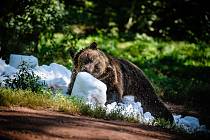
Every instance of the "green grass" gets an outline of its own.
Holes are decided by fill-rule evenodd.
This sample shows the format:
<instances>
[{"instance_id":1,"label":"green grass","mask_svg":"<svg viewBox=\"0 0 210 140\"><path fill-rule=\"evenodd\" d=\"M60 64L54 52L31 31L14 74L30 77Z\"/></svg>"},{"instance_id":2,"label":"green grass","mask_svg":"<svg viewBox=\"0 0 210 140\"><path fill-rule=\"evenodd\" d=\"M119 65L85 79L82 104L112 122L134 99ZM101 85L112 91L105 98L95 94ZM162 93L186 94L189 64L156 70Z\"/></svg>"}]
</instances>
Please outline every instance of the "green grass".
<instances>
[{"instance_id":1,"label":"green grass","mask_svg":"<svg viewBox=\"0 0 210 140\"><path fill-rule=\"evenodd\" d=\"M116 110L112 111L108 114L107 112L106 114L106 109L100 106L93 106L95 107L86 104L80 99L76 97L70 96L65 96L59 93L60 92L53 94L49 91L44 91L37 93L38 92L33 92L29 90L14 89L6 88L0 88L0 106L8 106L6 107L16 106L27 107L35 109L45 108L48 109L65 112L76 115L81 115L90 116L90 117L103 119L110 120L120 120L130 122L138 122L138 120L133 116L125 116L121 114L121 110Z\"/></svg>"},{"instance_id":2,"label":"green grass","mask_svg":"<svg viewBox=\"0 0 210 140\"><path fill-rule=\"evenodd\" d=\"M167 59L172 60L177 63L179 63L185 66L210 66L210 47L208 44L200 43L198 44L181 41L177 42L173 41L168 41L158 40L148 36L144 35L136 35L136 37L134 40L128 41L119 38L106 36L104 35L99 34L94 36L89 36L85 38L78 41L77 46L80 49L85 47L89 45L92 41L96 41L99 45L99 47L108 53L114 55L114 56L124 58L129 60L135 63L143 65L149 61L151 64L151 62L156 63L161 60Z\"/></svg>"},{"instance_id":3,"label":"green grass","mask_svg":"<svg viewBox=\"0 0 210 140\"><path fill-rule=\"evenodd\" d=\"M40 93L33 92L29 90L14 89L4 88L0 88L0 105L3 106L17 106L35 108L50 108L54 110L61 111L67 111L73 114L80 112L78 110L78 109L77 105L73 98L68 98L63 96L59 94L53 95L48 91L38 92Z\"/></svg>"},{"instance_id":4,"label":"green grass","mask_svg":"<svg viewBox=\"0 0 210 140\"><path fill-rule=\"evenodd\" d=\"M90 116L90 117L103 119L110 120L121 120L131 122L136 122L138 121L131 116L130 117L126 117L114 111L109 114L106 113L106 109L99 106L93 107L84 103L83 100L80 99L76 97L70 96L65 96L59 93L60 92L54 93L50 91L43 90L42 92L33 92L30 90L15 89L5 88L0 88L0 106L8 106L6 107L16 106L27 107L35 109L45 108L57 111L60 111L68 113L75 115L81 115Z\"/></svg>"},{"instance_id":5,"label":"green grass","mask_svg":"<svg viewBox=\"0 0 210 140\"><path fill-rule=\"evenodd\" d=\"M76 97L70 96L65 96L59 93L55 93L53 94L49 91L43 90L42 92L36 93L38 92L33 92L29 90L16 89L4 88L0 88L0 106L4 106L11 107L15 106L22 107L27 107L35 109L49 109L51 110L63 112L74 115L82 115L100 119L111 120L119 120L129 122L138 123L139 121L131 114L130 116L125 116L120 113L121 111L120 109L112 111L108 114L105 108L98 106L93 106L95 107L86 104L80 99ZM184 132L186 131L180 129L173 124L170 124L170 122L157 118L154 122L149 124L150 125L157 126L162 128L173 129L177 131ZM143 124L143 122L139 122L141 123Z\"/></svg>"}]
</instances>

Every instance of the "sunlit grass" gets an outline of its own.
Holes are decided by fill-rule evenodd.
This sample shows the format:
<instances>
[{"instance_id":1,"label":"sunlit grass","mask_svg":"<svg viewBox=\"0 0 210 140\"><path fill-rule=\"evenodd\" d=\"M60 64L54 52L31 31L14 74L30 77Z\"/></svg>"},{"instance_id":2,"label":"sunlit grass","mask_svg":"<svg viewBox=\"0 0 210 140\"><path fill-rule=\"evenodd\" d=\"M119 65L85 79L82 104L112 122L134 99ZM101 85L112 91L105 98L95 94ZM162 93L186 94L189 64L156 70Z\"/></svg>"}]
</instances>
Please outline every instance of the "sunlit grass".
<instances>
[{"instance_id":1,"label":"sunlit grass","mask_svg":"<svg viewBox=\"0 0 210 140\"><path fill-rule=\"evenodd\" d=\"M12 89L6 88L0 88L0 106L13 107L26 107L36 109L49 109L51 110L63 112L74 115L82 115L100 119L111 120L119 120L128 122L145 124L146 123L140 121L133 115L132 114L128 116L122 115L121 110L114 110L109 113L106 112L106 108L99 106L93 106L86 104L80 99L76 97L70 96L65 96L59 93L53 94L49 91L45 91L37 93L29 90ZM160 126L158 127L173 129L175 124L171 124L163 119L157 119L149 125Z\"/></svg>"},{"instance_id":2,"label":"sunlit grass","mask_svg":"<svg viewBox=\"0 0 210 140\"><path fill-rule=\"evenodd\" d=\"M57 111L66 111L71 113L72 114L79 114L79 110L76 103L80 101L74 102L73 98L66 97L62 95L58 94L53 95L48 91L44 91L39 93L33 92L29 90L25 90L15 89L14 90L7 88L0 88L0 105L3 106L9 106L7 107L13 106L17 106L35 108L33 109L40 108L50 108Z\"/></svg>"},{"instance_id":3,"label":"sunlit grass","mask_svg":"<svg viewBox=\"0 0 210 140\"><path fill-rule=\"evenodd\" d=\"M84 101L76 97L72 96L65 96L58 92L59 93L53 93L53 95L51 91L44 91L37 93L38 92L33 92L29 90L25 90L5 88L0 88L0 106L5 106L10 107L14 106L23 107L27 107L35 109L49 109L51 110L64 112L75 115L83 115L95 118L97 118L109 120L121 120L129 122L137 122L137 120L132 117L133 116L127 117L122 115L118 112L112 111L108 114L107 115L106 109L100 106L96 106L94 107L85 103Z\"/></svg>"},{"instance_id":4,"label":"sunlit grass","mask_svg":"<svg viewBox=\"0 0 210 140\"><path fill-rule=\"evenodd\" d=\"M182 41L167 41L157 40L151 37L147 36L143 34L144 35L139 35L132 41L122 41L119 39L101 35L92 36L88 36L87 38L80 39L77 44L77 45L80 49L85 47L89 45L91 42L95 41L99 44L99 48L101 48L116 57L119 57L127 59L133 61L141 61L141 63L145 63L145 61L152 61L155 59L161 59L165 57L169 57L174 59L175 61L180 62L184 65L201 66L210 66L210 46L206 44L200 44L190 43Z\"/></svg>"}]
</instances>

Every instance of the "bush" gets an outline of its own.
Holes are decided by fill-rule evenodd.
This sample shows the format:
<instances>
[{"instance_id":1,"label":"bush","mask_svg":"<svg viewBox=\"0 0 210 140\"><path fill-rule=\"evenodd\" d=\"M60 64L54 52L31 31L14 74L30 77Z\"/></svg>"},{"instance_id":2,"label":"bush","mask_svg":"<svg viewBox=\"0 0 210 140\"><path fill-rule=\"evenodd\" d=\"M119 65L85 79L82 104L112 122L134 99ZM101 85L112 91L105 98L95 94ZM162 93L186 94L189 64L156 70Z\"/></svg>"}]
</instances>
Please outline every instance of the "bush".
<instances>
[{"instance_id":1,"label":"bush","mask_svg":"<svg viewBox=\"0 0 210 140\"><path fill-rule=\"evenodd\" d=\"M39 76L38 78L38 76L34 74L34 72L30 70L26 62L22 61L24 62L18 67L20 68L19 70L14 77L15 78L8 76L7 75L7 79L4 80L5 84L5 86L13 89L23 89L23 90L27 89L32 91L35 92L41 91L45 85L46 84L42 83L39 82L40 78Z\"/></svg>"},{"instance_id":2,"label":"bush","mask_svg":"<svg viewBox=\"0 0 210 140\"><path fill-rule=\"evenodd\" d=\"M64 4L59 0L25 0L23 1L15 1L16 5L13 5L14 9L14 11L10 11L9 15L4 15L4 16L0 22L3 28L3 30L1 30L0 39L0 43L2 47L2 49L0 49L0 55L7 59L8 58L10 53L20 53L18 54L27 53L36 55L39 51L38 48L38 44L40 39L40 35L42 34L49 33L53 33L57 30L61 28L60 26L62 23L62 18L65 16L66 12L64 8Z\"/></svg>"}]
</instances>

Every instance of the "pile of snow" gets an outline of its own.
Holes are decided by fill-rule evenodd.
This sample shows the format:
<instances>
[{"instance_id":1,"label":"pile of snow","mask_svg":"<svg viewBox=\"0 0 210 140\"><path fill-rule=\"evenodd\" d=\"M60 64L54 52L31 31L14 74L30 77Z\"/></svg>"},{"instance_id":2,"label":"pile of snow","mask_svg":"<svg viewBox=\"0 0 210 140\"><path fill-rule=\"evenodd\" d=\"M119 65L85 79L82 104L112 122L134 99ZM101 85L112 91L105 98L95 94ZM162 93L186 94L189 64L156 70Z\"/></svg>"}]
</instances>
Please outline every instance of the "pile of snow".
<instances>
[{"instance_id":1,"label":"pile of snow","mask_svg":"<svg viewBox=\"0 0 210 140\"><path fill-rule=\"evenodd\" d=\"M31 68L36 68L34 67L38 66L38 59L36 57L32 56L19 55L15 54L11 54L10 57L9 65L15 68L17 68L24 62L22 61L26 62L27 66Z\"/></svg>"},{"instance_id":2,"label":"pile of snow","mask_svg":"<svg viewBox=\"0 0 210 140\"><path fill-rule=\"evenodd\" d=\"M4 86L5 84L4 83L4 79L5 81L8 77L5 76L9 76L10 78L14 77L15 73L16 75L17 69L11 66L6 64L4 60L0 59L0 86Z\"/></svg>"},{"instance_id":3,"label":"pile of snow","mask_svg":"<svg viewBox=\"0 0 210 140\"><path fill-rule=\"evenodd\" d=\"M0 59L0 80L1 86L5 86L4 80L8 78L15 78L19 70L19 65L23 64L23 62L26 63L29 68L29 71L33 71L35 75L39 76L40 77L40 81L38 82L44 83L46 84L48 88L57 89L63 90L61 91L65 94L66 94L70 80L71 75L71 71L69 70L65 67L61 65L54 63L53 63L48 66L46 65L38 66L38 60L37 58L33 56L29 56L17 55L12 54L10 57L10 60L9 65L6 64L4 60Z\"/></svg>"},{"instance_id":4,"label":"pile of snow","mask_svg":"<svg viewBox=\"0 0 210 140\"><path fill-rule=\"evenodd\" d=\"M112 103L107 105L106 108L107 113L115 112L119 112L121 114L126 117L130 117L134 118L140 122L143 123L148 124L152 124L152 122L153 122L155 118L152 116L150 112L145 112L144 114L143 108L144 107L142 107L140 102L135 102L134 100L134 96L124 96L122 102L123 103L118 103L118 104L115 102Z\"/></svg>"},{"instance_id":5,"label":"pile of snow","mask_svg":"<svg viewBox=\"0 0 210 140\"><path fill-rule=\"evenodd\" d=\"M40 82L44 83L46 84L48 88L57 89L58 89L62 90L63 94L66 94L68 89L68 87L70 80L71 75L71 71L69 70L65 67L61 65L54 63L53 63L48 66L46 65L38 66L33 69L32 69L35 74L41 78Z\"/></svg>"},{"instance_id":6,"label":"pile of snow","mask_svg":"<svg viewBox=\"0 0 210 140\"><path fill-rule=\"evenodd\" d=\"M17 72L17 69L11 66L6 64L4 60L0 59L0 75L4 75L13 74Z\"/></svg>"},{"instance_id":7,"label":"pile of snow","mask_svg":"<svg viewBox=\"0 0 210 140\"><path fill-rule=\"evenodd\" d=\"M190 133L190 134L199 132L206 133L210 133L210 132L206 127L205 125L200 125L199 119L195 117L189 116L182 117L181 115L173 115L176 126L177 126L183 129L188 133Z\"/></svg>"},{"instance_id":8,"label":"pile of snow","mask_svg":"<svg viewBox=\"0 0 210 140\"><path fill-rule=\"evenodd\" d=\"M140 102L135 102L133 96L127 96L123 97L122 103L118 103L114 102L105 106L106 98L106 92L107 88L105 84L91 75L85 72L81 72L77 75L72 92L72 95L82 97L88 104L95 105L100 105L106 108L107 113L112 113L110 112L116 111L123 115L127 117L131 116L139 120L139 122L149 124L153 122L154 118L150 112L144 112ZM24 60L30 67L31 71L32 71L41 78L40 82L46 83L49 88L57 89L61 89L65 95L66 94L71 75L71 71L59 64L53 63L48 66L46 65L38 66L38 61L36 57L30 56L15 55L11 55L10 60L10 65L7 65L4 60L0 59L0 86L4 86L4 80L9 77L4 76L9 76L10 78L14 77L18 71L18 65L22 64ZM180 115L173 115L174 119L175 125L182 128L189 133L204 132L209 133L209 131L205 125L200 125L199 121L196 117L188 116L183 117Z\"/></svg>"}]
</instances>

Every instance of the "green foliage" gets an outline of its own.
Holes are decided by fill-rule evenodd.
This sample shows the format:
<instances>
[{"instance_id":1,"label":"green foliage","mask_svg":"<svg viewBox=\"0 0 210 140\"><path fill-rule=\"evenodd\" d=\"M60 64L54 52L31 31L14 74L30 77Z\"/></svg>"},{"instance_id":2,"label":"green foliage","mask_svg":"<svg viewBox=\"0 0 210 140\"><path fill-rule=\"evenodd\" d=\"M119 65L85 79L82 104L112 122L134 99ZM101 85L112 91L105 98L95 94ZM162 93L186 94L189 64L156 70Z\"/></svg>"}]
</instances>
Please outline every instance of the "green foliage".
<instances>
[{"instance_id":1,"label":"green foliage","mask_svg":"<svg viewBox=\"0 0 210 140\"><path fill-rule=\"evenodd\" d=\"M77 38L76 34L72 33L70 30L66 29L65 33L54 33L56 34L49 33L41 34L40 36L40 40L38 46L39 53L37 55L38 58L40 58L39 60L40 64L48 64L53 62L61 64L70 68L72 65L70 54L71 51L75 51L76 48L75 47L77 42Z\"/></svg>"},{"instance_id":2,"label":"green foliage","mask_svg":"<svg viewBox=\"0 0 210 140\"><path fill-rule=\"evenodd\" d=\"M169 128L167 129L175 128L175 124L171 124L170 121L167 121L161 118L158 118L154 120L153 124L154 126L158 126L164 128ZM184 131L184 130L183 129L183 131Z\"/></svg>"},{"instance_id":3,"label":"green foliage","mask_svg":"<svg viewBox=\"0 0 210 140\"><path fill-rule=\"evenodd\" d=\"M134 38L132 34L141 33L146 33L153 36L157 37L161 37L165 39L182 40L186 40L194 42L201 41L209 42L209 31L209 10L206 6L207 3L203 1L177 1L155 0L140 0L142 1L134 0L129 1L125 0L117 0L113 1L99 0L101 1L93 0L89 0L83 1L73 0L71 1L65 1L65 4L69 12L68 19L70 24L85 25L89 28L93 28L104 31L107 33L112 32L114 29L120 37L125 37L123 33L130 34L126 37L130 38ZM95 33L94 29L91 31Z\"/></svg>"},{"instance_id":4,"label":"green foliage","mask_svg":"<svg viewBox=\"0 0 210 140\"><path fill-rule=\"evenodd\" d=\"M31 72L26 62L23 62L19 67L20 68L19 70L14 77L9 77L8 75L8 78L4 80L6 86L11 88L14 89L23 89L23 90L27 89L37 92L42 90L44 86L44 84L39 83L40 78L37 75L36 76L32 70Z\"/></svg>"},{"instance_id":5,"label":"green foliage","mask_svg":"<svg viewBox=\"0 0 210 140\"><path fill-rule=\"evenodd\" d=\"M62 28L63 21L62 18L65 17L66 13L63 2L59 0L27 0L25 1L18 1L15 3L20 6L20 7L16 9L17 11L12 12L9 14L4 16L0 22L3 28L2 28L0 36L0 42L1 46L0 53L1 57L4 57L4 59L8 59L9 55L12 53L18 53L20 54L25 53L37 55L35 54L39 53L38 46L40 40L41 34L48 34L57 31ZM15 6L12 7L16 7L16 5Z\"/></svg>"},{"instance_id":6,"label":"green foliage","mask_svg":"<svg viewBox=\"0 0 210 140\"><path fill-rule=\"evenodd\" d=\"M11 17L7 25L10 28L14 28L17 32L25 34L25 33L30 34L34 33L35 32L39 32L37 33L44 32L54 30L56 25L54 24L57 22L63 17L65 13L64 8L64 4L60 3L60 1L56 0L33 0L29 0L29 4L24 7L24 11L22 14Z\"/></svg>"},{"instance_id":7,"label":"green foliage","mask_svg":"<svg viewBox=\"0 0 210 140\"><path fill-rule=\"evenodd\" d=\"M85 37L88 35L92 35L102 31L108 37L110 33L115 37L120 37L120 39L129 40L135 39L137 33L145 33L155 37L162 37L163 39L186 40L194 42L198 42L202 41L209 42L209 10L206 6L206 3L202 1L187 1L145 0L138 1L134 0L130 1L124 0L106 1L102 0L98 1L94 0L81 1L75 0L67 1L69 0L21 0L17 1L13 0L10 4L2 2L2 7L4 7L1 12L2 17L0 21L1 28L0 39L0 43L1 47L0 52L0 56L7 60L10 53L27 53L39 56L40 50L42 56L49 48L49 44L44 44L43 37L46 42L52 39L54 33L62 34L67 38L68 38L70 34L66 33L65 28L71 29L81 37ZM59 50L68 50L60 44L62 43L51 43L56 49L50 49L50 52L62 52ZM53 55L45 55L43 62L53 59L48 59L48 57ZM71 62L66 62L70 68ZM152 53L156 50L150 50L149 54ZM73 41L71 39L65 39L69 42ZM57 55L62 56L63 54L58 53ZM184 10L186 14L181 14ZM68 55L65 51L64 56ZM202 59L201 63L205 63ZM194 63L190 61L186 63ZM59 62L63 61L62 58Z\"/></svg>"},{"instance_id":8,"label":"green foliage","mask_svg":"<svg viewBox=\"0 0 210 140\"><path fill-rule=\"evenodd\" d=\"M87 116L89 116L95 118L100 118L105 119L106 117L106 110L102 107L98 106L94 107L91 107L91 105L83 105L80 109L81 114Z\"/></svg>"}]
</instances>

